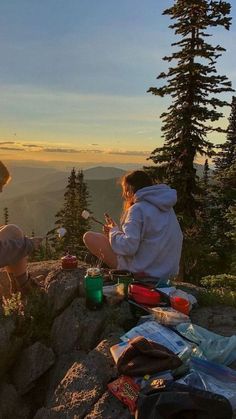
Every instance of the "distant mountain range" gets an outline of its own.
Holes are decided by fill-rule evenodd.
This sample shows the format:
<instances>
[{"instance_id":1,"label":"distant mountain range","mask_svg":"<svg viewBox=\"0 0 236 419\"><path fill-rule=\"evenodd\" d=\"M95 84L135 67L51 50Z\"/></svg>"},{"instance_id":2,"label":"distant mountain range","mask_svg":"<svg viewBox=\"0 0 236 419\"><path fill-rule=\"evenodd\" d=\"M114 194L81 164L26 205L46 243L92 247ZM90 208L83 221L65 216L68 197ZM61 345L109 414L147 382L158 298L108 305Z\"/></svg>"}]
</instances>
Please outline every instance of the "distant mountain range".
<instances>
[{"instance_id":1,"label":"distant mountain range","mask_svg":"<svg viewBox=\"0 0 236 419\"><path fill-rule=\"evenodd\" d=\"M49 230L54 227L55 215L59 209L63 207L63 197L68 178L70 171L64 171L49 167L33 167L15 166L8 165L13 178L0 196L0 224L4 223L3 214L3 210L6 206L9 211L9 222L20 225L29 236L33 230L38 235L44 235ZM120 168L99 166L83 170L87 182L90 195L90 207L96 217L102 221L104 212L109 212L112 217L118 221L122 210L121 189L117 180L126 172ZM198 173L201 177L203 167L197 164ZM94 228L99 228L96 224Z\"/></svg>"},{"instance_id":2,"label":"distant mountain range","mask_svg":"<svg viewBox=\"0 0 236 419\"><path fill-rule=\"evenodd\" d=\"M0 196L0 224L3 223L3 208L7 207L9 211L9 222L20 225L29 235L33 230L37 235L44 234L54 226L55 214L63 206L63 196L69 173L50 168L18 167L13 167L11 170L12 179ZM122 205L120 187L117 181L125 172L124 170L112 167L95 167L83 171L87 182L90 195L90 199L91 203L90 207L96 217L103 220L104 211L108 212L118 221Z\"/></svg>"}]
</instances>

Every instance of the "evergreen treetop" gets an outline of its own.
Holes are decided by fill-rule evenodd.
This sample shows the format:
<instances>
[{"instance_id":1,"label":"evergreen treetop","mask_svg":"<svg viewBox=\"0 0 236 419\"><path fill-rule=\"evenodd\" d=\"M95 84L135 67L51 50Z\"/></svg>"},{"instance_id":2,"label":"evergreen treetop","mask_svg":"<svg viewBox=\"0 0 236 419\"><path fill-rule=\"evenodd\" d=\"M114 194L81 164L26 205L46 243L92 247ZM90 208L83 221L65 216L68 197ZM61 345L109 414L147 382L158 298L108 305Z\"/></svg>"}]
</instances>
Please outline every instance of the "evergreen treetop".
<instances>
[{"instance_id":1,"label":"evergreen treetop","mask_svg":"<svg viewBox=\"0 0 236 419\"><path fill-rule=\"evenodd\" d=\"M221 26L228 30L231 22L230 14L230 3L221 1L197 0L177 0L174 5L163 12L164 16L168 14L175 23L169 25L181 39L171 45L177 48L173 55L162 58L168 62L177 61L177 65L169 68L167 72L162 72L156 79L165 81L165 85L159 88L151 87L148 91L155 95L163 97L167 95L171 95L172 103L161 116L164 122L162 130L165 141L163 146L155 149L151 154L150 158L158 165L158 176L167 181L178 190L178 199L177 210L186 222L195 219L197 205L194 196L198 191L196 172L194 165L194 160L197 154L212 156L214 146L207 136L212 131L223 132L222 128L215 126L215 122L219 120L223 115L220 108L229 104L225 100L221 100L216 97L219 93L232 91L231 83L226 76L218 75L215 67L216 61L225 49L219 45L213 46L207 42L209 35L208 28Z\"/></svg>"},{"instance_id":2,"label":"evergreen treetop","mask_svg":"<svg viewBox=\"0 0 236 419\"><path fill-rule=\"evenodd\" d=\"M68 233L64 236L59 243L55 235L53 239L53 245L57 252L66 251L66 250L74 252L78 254L83 246L83 235L90 227L89 220L84 220L81 214L84 209L89 209L89 194L87 185L84 179L84 175L82 170L78 170L78 172L73 168L68 178L68 182L64 196L64 203L62 208L56 215L56 219L55 223L57 227L64 227Z\"/></svg>"},{"instance_id":3,"label":"evergreen treetop","mask_svg":"<svg viewBox=\"0 0 236 419\"><path fill-rule=\"evenodd\" d=\"M214 160L215 166L215 175L219 174L219 177L222 178L222 172L231 168L236 162L236 97L233 95L231 107L231 112L229 118L229 123L227 133L227 139L225 143L219 146L220 150Z\"/></svg>"}]
</instances>

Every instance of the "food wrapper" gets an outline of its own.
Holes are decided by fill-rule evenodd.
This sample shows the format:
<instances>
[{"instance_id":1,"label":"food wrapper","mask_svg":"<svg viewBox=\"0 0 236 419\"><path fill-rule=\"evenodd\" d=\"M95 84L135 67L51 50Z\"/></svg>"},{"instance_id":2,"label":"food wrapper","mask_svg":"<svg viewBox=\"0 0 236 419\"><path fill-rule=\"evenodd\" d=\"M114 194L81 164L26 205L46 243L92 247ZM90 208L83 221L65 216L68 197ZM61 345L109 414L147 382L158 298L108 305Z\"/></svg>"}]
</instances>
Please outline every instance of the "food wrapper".
<instances>
[{"instance_id":1,"label":"food wrapper","mask_svg":"<svg viewBox=\"0 0 236 419\"><path fill-rule=\"evenodd\" d=\"M132 378L127 376L122 375L124 376L121 376L116 380L111 383L108 384L108 388L111 393L124 404L129 408L131 414L134 415L136 408L138 396L140 389L140 385L136 384Z\"/></svg>"}]
</instances>

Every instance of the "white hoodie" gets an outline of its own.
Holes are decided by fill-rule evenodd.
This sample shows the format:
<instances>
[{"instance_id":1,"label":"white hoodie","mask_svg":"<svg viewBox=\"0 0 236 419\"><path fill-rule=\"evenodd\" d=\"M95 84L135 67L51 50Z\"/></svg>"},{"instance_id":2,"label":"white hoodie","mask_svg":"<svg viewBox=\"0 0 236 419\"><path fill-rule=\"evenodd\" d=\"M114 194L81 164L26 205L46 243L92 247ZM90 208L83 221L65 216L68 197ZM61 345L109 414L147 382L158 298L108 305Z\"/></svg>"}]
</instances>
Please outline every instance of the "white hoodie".
<instances>
[{"instance_id":1,"label":"white hoodie","mask_svg":"<svg viewBox=\"0 0 236 419\"><path fill-rule=\"evenodd\" d=\"M175 190L164 184L160 184L142 188L135 195L135 203L128 210L126 214L120 230L118 226L111 228L109 236L110 244L118 259L118 269L126 269L132 272L143 272L148 276L166 279L178 273L182 247L183 236L173 208L177 200L177 195Z\"/></svg>"}]
</instances>

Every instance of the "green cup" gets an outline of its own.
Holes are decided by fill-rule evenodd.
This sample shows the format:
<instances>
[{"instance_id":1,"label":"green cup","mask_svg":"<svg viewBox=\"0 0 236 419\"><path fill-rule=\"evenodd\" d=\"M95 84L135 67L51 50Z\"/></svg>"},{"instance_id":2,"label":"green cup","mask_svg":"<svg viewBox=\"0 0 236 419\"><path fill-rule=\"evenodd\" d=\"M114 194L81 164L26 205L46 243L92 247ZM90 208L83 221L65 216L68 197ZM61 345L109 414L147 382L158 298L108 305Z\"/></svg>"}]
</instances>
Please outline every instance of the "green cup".
<instances>
[{"instance_id":1,"label":"green cup","mask_svg":"<svg viewBox=\"0 0 236 419\"><path fill-rule=\"evenodd\" d=\"M124 294L126 298L128 295L128 290L129 284L131 284L134 280L132 273L128 271L122 270L112 270L110 273L113 280L116 281L117 284L123 284L124 290Z\"/></svg>"}]
</instances>

